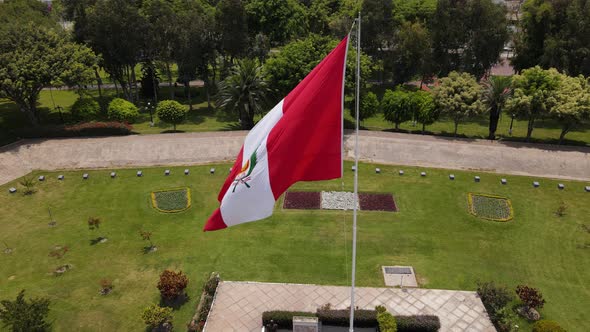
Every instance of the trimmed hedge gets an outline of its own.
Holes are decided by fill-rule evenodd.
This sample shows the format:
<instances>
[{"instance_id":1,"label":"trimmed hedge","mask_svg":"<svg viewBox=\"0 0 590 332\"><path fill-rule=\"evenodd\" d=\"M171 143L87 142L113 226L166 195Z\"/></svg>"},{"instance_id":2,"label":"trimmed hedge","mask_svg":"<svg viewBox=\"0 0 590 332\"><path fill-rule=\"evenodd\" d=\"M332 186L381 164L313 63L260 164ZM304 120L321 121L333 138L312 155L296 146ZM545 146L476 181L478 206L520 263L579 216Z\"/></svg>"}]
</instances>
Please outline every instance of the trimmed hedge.
<instances>
[{"instance_id":1,"label":"trimmed hedge","mask_svg":"<svg viewBox=\"0 0 590 332\"><path fill-rule=\"evenodd\" d=\"M71 113L73 120L78 121L87 121L95 119L99 117L101 111L99 103L93 99L87 98L78 98L71 108Z\"/></svg>"},{"instance_id":2,"label":"trimmed hedge","mask_svg":"<svg viewBox=\"0 0 590 332\"><path fill-rule=\"evenodd\" d=\"M418 315L414 316L396 316L397 326L397 332L434 332L439 330L441 326L438 316L428 315Z\"/></svg>"},{"instance_id":3,"label":"trimmed hedge","mask_svg":"<svg viewBox=\"0 0 590 332\"><path fill-rule=\"evenodd\" d=\"M272 319L279 329L292 329L292 320L294 316L318 317L323 325L340 326L349 327L349 320L350 310L319 310L315 313L307 312L277 311L268 311L263 313L262 318L263 327L269 324ZM439 317L431 315L419 315L417 316L394 316L397 326L397 332L435 332L439 330L441 326ZM378 327L377 315L377 311L373 310L355 310L355 327L364 328Z\"/></svg>"},{"instance_id":4,"label":"trimmed hedge","mask_svg":"<svg viewBox=\"0 0 590 332\"><path fill-rule=\"evenodd\" d=\"M137 107L132 103L124 99L120 98L115 98L109 103L108 110L108 118L117 121L133 123L139 116L139 111Z\"/></svg>"},{"instance_id":5,"label":"trimmed hedge","mask_svg":"<svg viewBox=\"0 0 590 332\"><path fill-rule=\"evenodd\" d=\"M17 135L22 138L45 138L68 137L101 136L119 136L132 134L132 126L119 122L87 122L73 125L44 126L27 128L17 131Z\"/></svg>"},{"instance_id":6,"label":"trimmed hedge","mask_svg":"<svg viewBox=\"0 0 590 332\"><path fill-rule=\"evenodd\" d=\"M277 323L278 328L285 329L292 329L293 325L292 321L294 316L316 317L316 314L311 312L305 312L283 311L269 311L263 312L262 319L263 327L270 323L271 319L276 325Z\"/></svg>"}]
</instances>

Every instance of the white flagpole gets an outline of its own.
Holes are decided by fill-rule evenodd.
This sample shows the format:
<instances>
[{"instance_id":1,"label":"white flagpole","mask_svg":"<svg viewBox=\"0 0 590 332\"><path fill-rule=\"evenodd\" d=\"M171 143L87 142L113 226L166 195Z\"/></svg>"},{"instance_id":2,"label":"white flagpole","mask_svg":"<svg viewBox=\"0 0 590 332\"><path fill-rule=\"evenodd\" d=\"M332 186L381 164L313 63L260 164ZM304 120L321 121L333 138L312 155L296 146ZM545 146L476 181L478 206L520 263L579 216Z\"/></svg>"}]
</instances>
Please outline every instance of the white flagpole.
<instances>
[{"instance_id":1,"label":"white flagpole","mask_svg":"<svg viewBox=\"0 0 590 332\"><path fill-rule=\"evenodd\" d=\"M355 137L355 162L354 185L354 201L353 214L353 230L352 234L353 238L352 251L352 263L351 290L350 313L350 324L349 331L354 332L354 311L355 307L354 303L355 295L356 256L357 226L357 216L358 194L358 158L359 160L358 151L359 114L360 81L360 53L361 21L360 11L357 20L357 53L356 76L356 87L355 108L356 114Z\"/></svg>"}]
</instances>

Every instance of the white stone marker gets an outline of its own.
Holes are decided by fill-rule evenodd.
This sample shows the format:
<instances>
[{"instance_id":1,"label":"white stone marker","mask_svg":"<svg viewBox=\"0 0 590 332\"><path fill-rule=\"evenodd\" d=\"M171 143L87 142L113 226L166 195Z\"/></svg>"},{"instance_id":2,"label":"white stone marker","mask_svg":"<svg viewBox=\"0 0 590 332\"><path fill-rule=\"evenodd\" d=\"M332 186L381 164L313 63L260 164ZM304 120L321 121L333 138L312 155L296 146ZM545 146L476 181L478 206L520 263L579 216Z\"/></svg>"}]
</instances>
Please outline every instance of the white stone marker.
<instances>
[{"instance_id":1,"label":"white stone marker","mask_svg":"<svg viewBox=\"0 0 590 332\"><path fill-rule=\"evenodd\" d=\"M185 175L188 175L189 173L189 169L185 169L184 172Z\"/></svg>"},{"instance_id":2,"label":"white stone marker","mask_svg":"<svg viewBox=\"0 0 590 332\"><path fill-rule=\"evenodd\" d=\"M558 183L558 189L563 190L565 187L565 185L560 183L559 185Z\"/></svg>"},{"instance_id":3,"label":"white stone marker","mask_svg":"<svg viewBox=\"0 0 590 332\"><path fill-rule=\"evenodd\" d=\"M137 173L137 177L142 177L143 174L141 170L140 170L138 171L137 171L136 175Z\"/></svg>"},{"instance_id":4,"label":"white stone marker","mask_svg":"<svg viewBox=\"0 0 590 332\"><path fill-rule=\"evenodd\" d=\"M41 175L42 176L39 176L38 180L40 181L44 181L45 180L45 176Z\"/></svg>"},{"instance_id":5,"label":"white stone marker","mask_svg":"<svg viewBox=\"0 0 590 332\"><path fill-rule=\"evenodd\" d=\"M115 178L116 176L116 172L111 172L110 175L111 178Z\"/></svg>"},{"instance_id":6,"label":"white stone marker","mask_svg":"<svg viewBox=\"0 0 590 332\"><path fill-rule=\"evenodd\" d=\"M480 180L480 176L475 176L474 179L475 182L480 182L481 178Z\"/></svg>"},{"instance_id":7,"label":"white stone marker","mask_svg":"<svg viewBox=\"0 0 590 332\"><path fill-rule=\"evenodd\" d=\"M353 172L356 171L356 167L354 166L352 166L351 169Z\"/></svg>"},{"instance_id":8,"label":"white stone marker","mask_svg":"<svg viewBox=\"0 0 590 332\"><path fill-rule=\"evenodd\" d=\"M399 170L399 175L401 175L399 176L404 175L404 171L403 170Z\"/></svg>"},{"instance_id":9,"label":"white stone marker","mask_svg":"<svg viewBox=\"0 0 590 332\"><path fill-rule=\"evenodd\" d=\"M380 168L376 168L375 171L378 175L379 174L381 173L381 169Z\"/></svg>"},{"instance_id":10,"label":"white stone marker","mask_svg":"<svg viewBox=\"0 0 590 332\"><path fill-rule=\"evenodd\" d=\"M507 184L507 180L503 178L502 180L501 178L501 182L504 186L505 185Z\"/></svg>"},{"instance_id":11,"label":"white stone marker","mask_svg":"<svg viewBox=\"0 0 590 332\"><path fill-rule=\"evenodd\" d=\"M427 176L426 175L426 172L421 172L420 176L421 175L423 177Z\"/></svg>"},{"instance_id":12,"label":"white stone marker","mask_svg":"<svg viewBox=\"0 0 590 332\"><path fill-rule=\"evenodd\" d=\"M13 187L12 187L10 188L9 189L9 193L13 194L16 193L17 189Z\"/></svg>"},{"instance_id":13,"label":"white stone marker","mask_svg":"<svg viewBox=\"0 0 590 332\"><path fill-rule=\"evenodd\" d=\"M215 172L215 168L211 168L210 170L210 174L214 174Z\"/></svg>"},{"instance_id":14,"label":"white stone marker","mask_svg":"<svg viewBox=\"0 0 590 332\"><path fill-rule=\"evenodd\" d=\"M585 189L586 192L590 192L590 186L586 186Z\"/></svg>"},{"instance_id":15,"label":"white stone marker","mask_svg":"<svg viewBox=\"0 0 590 332\"><path fill-rule=\"evenodd\" d=\"M89 174L85 173L84 175L83 173L83 179L86 180L89 178Z\"/></svg>"},{"instance_id":16,"label":"white stone marker","mask_svg":"<svg viewBox=\"0 0 590 332\"><path fill-rule=\"evenodd\" d=\"M165 170L164 174L167 176L170 175L170 170L166 169L168 170Z\"/></svg>"},{"instance_id":17,"label":"white stone marker","mask_svg":"<svg viewBox=\"0 0 590 332\"><path fill-rule=\"evenodd\" d=\"M455 175L454 174L450 174L449 177L450 180L454 180L455 179Z\"/></svg>"},{"instance_id":18,"label":"white stone marker","mask_svg":"<svg viewBox=\"0 0 590 332\"><path fill-rule=\"evenodd\" d=\"M534 187L536 188L540 186L540 183L536 181L534 181L533 184Z\"/></svg>"},{"instance_id":19,"label":"white stone marker","mask_svg":"<svg viewBox=\"0 0 590 332\"><path fill-rule=\"evenodd\" d=\"M58 178L58 180L64 180L64 175L59 175Z\"/></svg>"}]
</instances>

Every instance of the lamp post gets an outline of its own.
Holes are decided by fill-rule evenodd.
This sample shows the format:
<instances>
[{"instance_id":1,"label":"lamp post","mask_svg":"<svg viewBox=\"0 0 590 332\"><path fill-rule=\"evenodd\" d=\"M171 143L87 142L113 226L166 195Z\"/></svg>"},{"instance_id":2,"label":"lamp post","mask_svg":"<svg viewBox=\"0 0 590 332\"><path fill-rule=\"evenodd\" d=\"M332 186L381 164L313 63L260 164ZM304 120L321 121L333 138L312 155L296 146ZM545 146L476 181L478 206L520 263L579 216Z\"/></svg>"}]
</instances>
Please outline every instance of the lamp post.
<instances>
[{"instance_id":1,"label":"lamp post","mask_svg":"<svg viewBox=\"0 0 590 332\"><path fill-rule=\"evenodd\" d=\"M511 121L509 131L509 135L512 136L512 132L514 119L516 115L515 114L511 114Z\"/></svg>"},{"instance_id":2,"label":"lamp post","mask_svg":"<svg viewBox=\"0 0 590 332\"><path fill-rule=\"evenodd\" d=\"M150 113L150 127L153 127L154 125L152 110L152 107L150 102L147 103L147 108Z\"/></svg>"}]
</instances>

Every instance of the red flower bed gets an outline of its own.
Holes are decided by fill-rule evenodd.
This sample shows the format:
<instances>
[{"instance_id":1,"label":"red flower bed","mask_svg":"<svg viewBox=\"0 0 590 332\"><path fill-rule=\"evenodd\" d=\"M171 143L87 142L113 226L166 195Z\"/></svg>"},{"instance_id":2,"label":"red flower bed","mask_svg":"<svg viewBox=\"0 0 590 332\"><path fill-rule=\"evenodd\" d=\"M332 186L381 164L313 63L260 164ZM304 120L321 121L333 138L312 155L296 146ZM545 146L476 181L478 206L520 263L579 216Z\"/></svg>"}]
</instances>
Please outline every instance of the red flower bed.
<instances>
[{"instance_id":1,"label":"red flower bed","mask_svg":"<svg viewBox=\"0 0 590 332\"><path fill-rule=\"evenodd\" d=\"M284 201L283 208L288 209L320 209L321 205L321 192L286 192Z\"/></svg>"},{"instance_id":2,"label":"red flower bed","mask_svg":"<svg viewBox=\"0 0 590 332\"><path fill-rule=\"evenodd\" d=\"M363 193L359 193L359 198L360 210L371 211L389 211L393 212L398 211L394 200L392 194L381 194Z\"/></svg>"}]
</instances>

